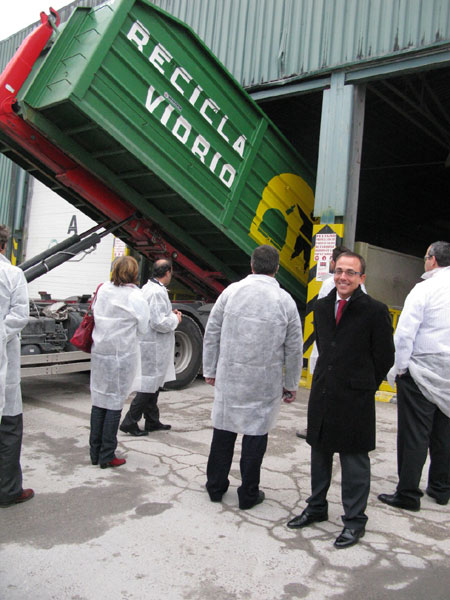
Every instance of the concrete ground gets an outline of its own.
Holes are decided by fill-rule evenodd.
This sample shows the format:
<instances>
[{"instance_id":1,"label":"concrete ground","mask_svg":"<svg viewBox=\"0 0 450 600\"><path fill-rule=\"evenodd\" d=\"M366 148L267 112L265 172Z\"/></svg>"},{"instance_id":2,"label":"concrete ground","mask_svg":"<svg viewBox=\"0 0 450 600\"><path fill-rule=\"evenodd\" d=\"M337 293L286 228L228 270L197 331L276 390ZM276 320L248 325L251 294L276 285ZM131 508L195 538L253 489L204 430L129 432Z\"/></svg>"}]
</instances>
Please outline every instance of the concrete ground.
<instances>
[{"instance_id":1,"label":"concrete ground","mask_svg":"<svg viewBox=\"0 0 450 600\"><path fill-rule=\"evenodd\" d=\"M248 511L238 510L236 489L239 482L239 463L233 462L230 487L221 504L211 503L204 488L206 463L211 435L210 412L214 390L199 379L186 390L160 394L161 420L172 424L172 431L151 433L147 438L134 438L119 432L118 455L128 459L125 467L103 470L90 464L88 450L90 402L87 375L67 375L46 379L30 379L23 382L25 432L22 461L25 487L35 488L36 498L24 504L0 509L0 599L5 600L143 600L251 600L329 599L363 600L446 600L450 599L449 538L450 506L441 506L424 496L420 513L413 513L388 507L377 501L377 493L394 491L396 480L396 405L377 402L378 428L378 449L372 453L372 486L368 509L369 520L365 537L356 546L339 551L332 544L342 528L338 462L329 494L329 520L296 532L285 527L288 519L302 511L309 492L309 446L294 433L305 425L308 392L301 390L295 404L282 406L278 425L269 437L269 444L262 471L261 487L266 493L266 502Z\"/></svg>"}]
</instances>

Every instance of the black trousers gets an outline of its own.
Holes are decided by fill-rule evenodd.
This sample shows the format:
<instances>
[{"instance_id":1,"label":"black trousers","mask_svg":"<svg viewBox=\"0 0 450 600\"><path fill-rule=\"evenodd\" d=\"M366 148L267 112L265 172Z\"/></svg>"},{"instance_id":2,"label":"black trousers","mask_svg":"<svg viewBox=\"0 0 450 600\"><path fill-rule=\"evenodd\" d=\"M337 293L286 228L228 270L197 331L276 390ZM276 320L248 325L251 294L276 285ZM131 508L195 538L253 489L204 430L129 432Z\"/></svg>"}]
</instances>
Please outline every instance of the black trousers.
<instances>
[{"instance_id":1,"label":"black trousers","mask_svg":"<svg viewBox=\"0 0 450 600\"><path fill-rule=\"evenodd\" d=\"M159 424L160 413L157 403L159 394L159 390L154 393L138 392L131 402L130 407L122 423L123 426L130 427L138 423L143 415L145 419L145 429L150 429Z\"/></svg>"},{"instance_id":2,"label":"black trousers","mask_svg":"<svg viewBox=\"0 0 450 600\"><path fill-rule=\"evenodd\" d=\"M237 433L227 431L214 428L207 468L207 480L206 487L212 500L220 500L229 487L229 481L228 477L233 458L235 442L237 437ZM240 468L242 483L238 490L239 504L241 508L249 508L258 497L261 465L267 446L268 434L262 435L244 435L242 441L242 447L240 463Z\"/></svg>"},{"instance_id":3,"label":"black trousers","mask_svg":"<svg viewBox=\"0 0 450 600\"><path fill-rule=\"evenodd\" d=\"M345 527L352 529L360 529L364 528L368 519L365 513L370 487L370 460L367 452L365 453L339 453L341 468L341 491L344 514L342 518ZM307 500L308 505L307 513L317 515L327 514L328 510L327 494L331 481L332 474L333 452L325 452L311 447L311 485L312 491L311 495Z\"/></svg>"},{"instance_id":4,"label":"black trousers","mask_svg":"<svg viewBox=\"0 0 450 600\"><path fill-rule=\"evenodd\" d=\"M397 403L398 421L397 450L398 472L399 480L396 492L401 496L416 499L421 498L420 481L423 468L429 450L430 458L430 464L427 489L436 499L446 501L450 500L450 419L435 405L424 397L408 371L396 380L397 386Z\"/></svg>"},{"instance_id":5,"label":"black trousers","mask_svg":"<svg viewBox=\"0 0 450 600\"><path fill-rule=\"evenodd\" d=\"M22 483L22 472L20 463L23 429L23 416L21 414L14 416L3 416L0 423L0 504L11 502L20 496L23 492Z\"/></svg>"},{"instance_id":6,"label":"black trousers","mask_svg":"<svg viewBox=\"0 0 450 600\"><path fill-rule=\"evenodd\" d=\"M90 456L93 464L105 464L111 461L115 458L115 451L117 447L117 433L120 421L121 410L113 410L92 406L90 423L91 427L89 440L90 446Z\"/></svg>"}]
</instances>

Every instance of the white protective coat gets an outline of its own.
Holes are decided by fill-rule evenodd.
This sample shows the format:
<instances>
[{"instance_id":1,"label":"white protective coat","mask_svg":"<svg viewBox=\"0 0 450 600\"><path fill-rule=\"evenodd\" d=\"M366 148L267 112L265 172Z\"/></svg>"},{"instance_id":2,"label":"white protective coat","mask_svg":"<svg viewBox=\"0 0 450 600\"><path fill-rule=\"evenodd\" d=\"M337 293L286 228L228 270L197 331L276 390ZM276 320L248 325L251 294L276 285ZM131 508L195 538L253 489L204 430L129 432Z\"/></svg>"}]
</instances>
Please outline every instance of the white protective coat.
<instances>
[{"instance_id":1,"label":"white protective coat","mask_svg":"<svg viewBox=\"0 0 450 600\"><path fill-rule=\"evenodd\" d=\"M141 354L141 373L137 376L134 387L138 392L154 393L166 382L176 379L174 363L174 356L175 330L178 325L178 318L173 312L167 290L163 284L151 280L141 289L148 304L150 314L148 331L140 342Z\"/></svg>"},{"instance_id":2,"label":"white protective coat","mask_svg":"<svg viewBox=\"0 0 450 600\"><path fill-rule=\"evenodd\" d=\"M5 400L6 371L7 366L6 349L6 334L3 321L3 315L0 315L0 422L2 417Z\"/></svg>"},{"instance_id":3,"label":"white protective coat","mask_svg":"<svg viewBox=\"0 0 450 600\"><path fill-rule=\"evenodd\" d=\"M6 360L7 366L0 367L0 375L5 386L5 398L3 410L3 416L16 416L22 413L22 400L20 384L20 332L27 325L29 318L29 303L26 279L22 270L12 265L4 255L0 254L0 313L3 318L4 329L6 336Z\"/></svg>"},{"instance_id":4,"label":"white protective coat","mask_svg":"<svg viewBox=\"0 0 450 600\"><path fill-rule=\"evenodd\" d=\"M252 274L241 281L230 285L218 298L209 317L204 337L203 372L205 378L215 378L215 397L212 414L213 427L220 429L250 435L264 435L274 426L281 403L283 386L289 390L297 390L301 374L302 360L302 332L300 318L294 301L288 293L281 289L275 278L266 275Z\"/></svg>"},{"instance_id":5,"label":"white protective coat","mask_svg":"<svg viewBox=\"0 0 450 600\"><path fill-rule=\"evenodd\" d=\"M140 362L139 342L138 336L147 332L149 313L147 304L140 289L131 284L116 286L110 282L106 282L100 288L93 308L95 324L93 334L93 345L91 353L91 397L93 406L114 410L120 410L128 396L133 390L133 381Z\"/></svg>"},{"instance_id":6,"label":"white protective coat","mask_svg":"<svg viewBox=\"0 0 450 600\"><path fill-rule=\"evenodd\" d=\"M425 281L416 284L407 297L394 334L395 353L395 362L388 374L388 382L394 387L396 375L408 369L412 378L426 399L438 406L445 415L450 417L450 266L433 269L421 276Z\"/></svg>"}]
</instances>

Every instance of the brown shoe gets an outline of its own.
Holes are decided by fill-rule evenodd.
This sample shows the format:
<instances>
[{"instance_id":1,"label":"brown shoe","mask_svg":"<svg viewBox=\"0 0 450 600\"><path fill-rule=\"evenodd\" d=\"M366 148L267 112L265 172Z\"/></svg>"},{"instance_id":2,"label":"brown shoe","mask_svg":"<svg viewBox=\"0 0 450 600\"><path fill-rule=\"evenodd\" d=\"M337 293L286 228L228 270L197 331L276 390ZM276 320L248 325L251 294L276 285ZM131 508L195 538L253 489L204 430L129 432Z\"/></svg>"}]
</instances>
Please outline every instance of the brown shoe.
<instances>
[{"instance_id":1,"label":"brown shoe","mask_svg":"<svg viewBox=\"0 0 450 600\"><path fill-rule=\"evenodd\" d=\"M25 502L33 498L34 497L34 493L33 489L27 489L23 490L20 496L9 502L0 504L0 507L6 507Z\"/></svg>"}]
</instances>

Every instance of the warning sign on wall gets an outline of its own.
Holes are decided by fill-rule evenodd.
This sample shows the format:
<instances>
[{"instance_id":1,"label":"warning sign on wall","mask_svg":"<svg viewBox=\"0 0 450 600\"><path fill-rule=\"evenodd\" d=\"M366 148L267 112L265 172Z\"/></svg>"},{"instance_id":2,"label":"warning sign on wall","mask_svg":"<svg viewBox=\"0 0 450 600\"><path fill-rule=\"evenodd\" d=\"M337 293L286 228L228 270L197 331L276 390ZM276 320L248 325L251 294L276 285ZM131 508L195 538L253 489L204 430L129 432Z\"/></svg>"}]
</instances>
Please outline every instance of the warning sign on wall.
<instances>
[{"instance_id":1,"label":"warning sign on wall","mask_svg":"<svg viewBox=\"0 0 450 600\"><path fill-rule=\"evenodd\" d=\"M322 281L328 277L329 273L329 266L331 261L333 249L337 246L336 241L337 237L335 233L327 233L323 234L316 234L315 243L315 252L314 259L317 265L316 276L316 280Z\"/></svg>"}]
</instances>

